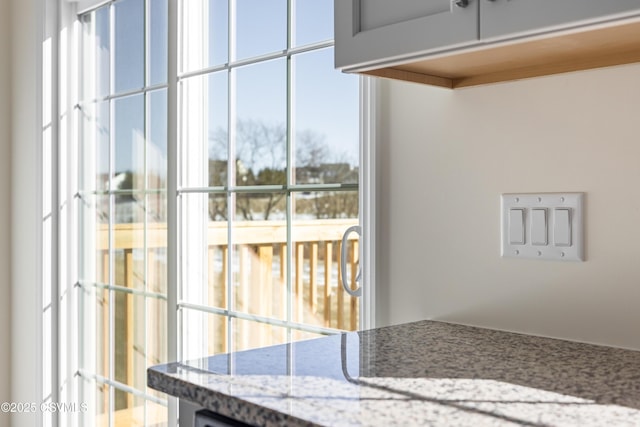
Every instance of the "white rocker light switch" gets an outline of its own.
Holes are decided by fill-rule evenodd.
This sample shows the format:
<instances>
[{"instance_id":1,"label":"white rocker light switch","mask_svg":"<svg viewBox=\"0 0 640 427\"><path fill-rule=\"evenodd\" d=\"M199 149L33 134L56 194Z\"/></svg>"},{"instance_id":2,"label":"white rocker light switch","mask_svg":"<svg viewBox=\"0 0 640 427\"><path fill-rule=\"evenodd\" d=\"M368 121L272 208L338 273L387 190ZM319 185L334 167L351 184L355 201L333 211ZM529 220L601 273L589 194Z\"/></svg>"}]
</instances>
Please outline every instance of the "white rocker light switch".
<instances>
[{"instance_id":1,"label":"white rocker light switch","mask_svg":"<svg viewBox=\"0 0 640 427\"><path fill-rule=\"evenodd\" d=\"M555 209L554 214L554 230L553 237L555 246L567 247L571 246L571 226L570 209Z\"/></svg>"},{"instance_id":2,"label":"white rocker light switch","mask_svg":"<svg viewBox=\"0 0 640 427\"><path fill-rule=\"evenodd\" d=\"M566 261L584 261L584 244L583 215L584 193L510 193L501 195L501 257L508 258Z\"/></svg>"},{"instance_id":3,"label":"white rocker light switch","mask_svg":"<svg viewBox=\"0 0 640 427\"><path fill-rule=\"evenodd\" d=\"M547 246L547 213L546 209L532 209L531 220L531 240L533 245Z\"/></svg>"},{"instance_id":4,"label":"white rocker light switch","mask_svg":"<svg viewBox=\"0 0 640 427\"><path fill-rule=\"evenodd\" d=\"M509 215L509 240L511 244L520 245L525 244L524 229L524 209L511 209Z\"/></svg>"}]
</instances>

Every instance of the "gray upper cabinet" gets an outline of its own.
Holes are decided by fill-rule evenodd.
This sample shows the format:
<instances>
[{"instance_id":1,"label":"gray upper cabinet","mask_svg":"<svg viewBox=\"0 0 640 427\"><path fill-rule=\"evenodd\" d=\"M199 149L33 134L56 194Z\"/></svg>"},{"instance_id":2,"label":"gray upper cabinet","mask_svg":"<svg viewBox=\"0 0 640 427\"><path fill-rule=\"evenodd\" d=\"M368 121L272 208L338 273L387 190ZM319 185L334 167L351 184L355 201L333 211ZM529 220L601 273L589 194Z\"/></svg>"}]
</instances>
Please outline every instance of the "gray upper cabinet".
<instances>
[{"instance_id":1,"label":"gray upper cabinet","mask_svg":"<svg viewBox=\"0 0 640 427\"><path fill-rule=\"evenodd\" d=\"M335 0L335 64L337 68L348 70L352 68L364 69L371 64L378 66L383 63L406 60L445 48L458 47L477 43L479 35L479 0Z\"/></svg>"},{"instance_id":2,"label":"gray upper cabinet","mask_svg":"<svg viewBox=\"0 0 640 427\"><path fill-rule=\"evenodd\" d=\"M640 0L335 0L335 67L345 71L444 87L453 89L631 63L640 63Z\"/></svg>"},{"instance_id":3,"label":"gray upper cabinet","mask_svg":"<svg viewBox=\"0 0 640 427\"><path fill-rule=\"evenodd\" d=\"M640 0L481 0L480 27L481 40L507 36L512 37L531 34L537 34L555 30L590 24L637 14L640 10Z\"/></svg>"}]
</instances>

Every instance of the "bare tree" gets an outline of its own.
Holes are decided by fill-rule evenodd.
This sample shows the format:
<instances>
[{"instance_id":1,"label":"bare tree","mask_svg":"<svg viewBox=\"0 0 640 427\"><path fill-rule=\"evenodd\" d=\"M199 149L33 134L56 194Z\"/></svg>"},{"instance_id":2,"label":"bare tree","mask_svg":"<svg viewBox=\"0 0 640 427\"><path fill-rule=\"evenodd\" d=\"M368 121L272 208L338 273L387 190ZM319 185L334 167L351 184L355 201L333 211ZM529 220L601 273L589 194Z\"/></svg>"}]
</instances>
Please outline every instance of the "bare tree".
<instances>
[{"instance_id":1,"label":"bare tree","mask_svg":"<svg viewBox=\"0 0 640 427\"><path fill-rule=\"evenodd\" d=\"M236 185L245 186L272 185L286 185L286 129L283 124L270 125L254 120L238 120L236 130L235 152L236 150L235 175ZM284 201L285 192L256 194L244 193L238 193L236 197L236 207L246 220L255 220L258 213L262 219L267 220ZM219 129L211 136L210 151L210 185L226 186L227 162L220 158L219 153L227 153L228 134L226 130ZM210 215L226 218L226 198L225 201L210 202Z\"/></svg>"},{"instance_id":2,"label":"bare tree","mask_svg":"<svg viewBox=\"0 0 640 427\"><path fill-rule=\"evenodd\" d=\"M330 157L330 151L325 136L314 131L306 129L297 133L296 138L296 166L316 168L320 168L322 164L326 163Z\"/></svg>"},{"instance_id":3,"label":"bare tree","mask_svg":"<svg viewBox=\"0 0 640 427\"><path fill-rule=\"evenodd\" d=\"M235 181L238 186L286 185L287 141L286 127L281 124L271 125L254 120L238 120L236 129L235 152ZM324 135L312 130L302 130L296 134L294 159L296 182L300 184L345 183L358 183L358 170L347 161L344 153L337 155L331 151ZM310 214L318 218L341 218L358 216L358 199L357 192L321 192L309 193L306 198L297 199L296 212ZM268 219L280 209L284 209L284 192L258 193L236 193L236 208L245 220ZM227 186L228 163L226 159L228 152L228 131L219 128L210 136L209 185L214 186ZM209 214L212 219L227 219L227 197L210 197Z\"/></svg>"}]
</instances>

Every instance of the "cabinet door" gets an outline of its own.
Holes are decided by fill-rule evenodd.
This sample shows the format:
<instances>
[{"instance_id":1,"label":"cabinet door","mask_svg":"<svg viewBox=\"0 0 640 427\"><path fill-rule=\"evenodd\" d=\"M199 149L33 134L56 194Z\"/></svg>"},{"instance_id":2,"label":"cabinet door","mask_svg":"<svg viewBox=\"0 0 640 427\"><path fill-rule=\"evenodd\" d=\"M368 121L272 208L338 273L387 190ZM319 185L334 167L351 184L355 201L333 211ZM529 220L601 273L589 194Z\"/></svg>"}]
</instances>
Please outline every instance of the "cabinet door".
<instances>
[{"instance_id":1,"label":"cabinet door","mask_svg":"<svg viewBox=\"0 0 640 427\"><path fill-rule=\"evenodd\" d=\"M426 53L478 42L478 22L479 0L335 0L335 67L346 70L359 69L372 65L384 65Z\"/></svg>"},{"instance_id":2,"label":"cabinet door","mask_svg":"<svg viewBox=\"0 0 640 427\"><path fill-rule=\"evenodd\" d=\"M514 36L541 33L558 29L576 27L587 24L630 16L640 13L640 0L481 0L480 29L481 39L506 36Z\"/></svg>"}]
</instances>

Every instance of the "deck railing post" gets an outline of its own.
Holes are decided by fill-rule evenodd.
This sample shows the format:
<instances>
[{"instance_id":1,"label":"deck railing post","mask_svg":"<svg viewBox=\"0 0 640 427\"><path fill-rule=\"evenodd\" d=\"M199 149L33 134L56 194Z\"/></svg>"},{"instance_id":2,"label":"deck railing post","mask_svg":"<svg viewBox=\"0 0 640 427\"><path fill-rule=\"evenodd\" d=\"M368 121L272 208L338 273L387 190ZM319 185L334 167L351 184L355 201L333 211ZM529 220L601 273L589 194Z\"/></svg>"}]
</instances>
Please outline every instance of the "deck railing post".
<instances>
[{"instance_id":1,"label":"deck railing post","mask_svg":"<svg viewBox=\"0 0 640 427\"><path fill-rule=\"evenodd\" d=\"M295 309L296 314L295 317L298 322L304 322L303 305L303 290L304 268L304 243L295 243L296 252L295 261Z\"/></svg>"},{"instance_id":2,"label":"deck railing post","mask_svg":"<svg viewBox=\"0 0 640 427\"><path fill-rule=\"evenodd\" d=\"M134 385L134 310L133 294L128 293L125 298L126 302L126 315L125 319L126 341L126 384L130 386ZM134 289L134 276L133 249L124 249L124 253L125 261L124 266L125 288ZM127 407L132 408L134 404L133 395L127 392Z\"/></svg>"},{"instance_id":3,"label":"deck railing post","mask_svg":"<svg viewBox=\"0 0 640 427\"><path fill-rule=\"evenodd\" d=\"M340 262L338 262L338 273L337 298L337 325L338 329L344 329L344 296L345 292L343 288L342 279L342 267ZM341 259L341 253L342 249L339 243L336 248L336 259L339 260Z\"/></svg>"},{"instance_id":4,"label":"deck railing post","mask_svg":"<svg viewBox=\"0 0 640 427\"><path fill-rule=\"evenodd\" d=\"M350 279L350 288L353 290L357 289L357 285L356 281L358 266L358 255L359 253L358 240L354 240L351 242L350 261L350 270L351 274ZM358 325L358 298L351 296L350 299L350 330L356 330Z\"/></svg>"},{"instance_id":5,"label":"deck railing post","mask_svg":"<svg viewBox=\"0 0 640 427\"><path fill-rule=\"evenodd\" d=\"M259 267L259 279L261 290L260 309L259 313L270 317L274 315L273 304L273 271L272 267L273 259L273 244L267 245L260 245L258 249ZM263 335L267 340L267 344L271 344L273 329L269 324L264 327L265 330Z\"/></svg>"},{"instance_id":6,"label":"deck railing post","mask_svg":"<svg viewBox=\"0 0 640 427\"><path fill-rule=\"evenodd\" d=\"M247 271L251 266L250 262L249 249L245 244L239 247L240 258L239 269L239 280L240 294L236 302L235 310L244 310L245 312L249 312L249 276L247 275ZM247 332L245 322L240 322L239 333L240 341L237 346L238 347L244 349L249 347L249 335Z\"/></svg>"},{"instance_id":7,"label":"deck railing post","mask_svg":"<svg viewBox=\"0 0 640 427\"><path fill-rule=\"evenodd\" d=\"M333 263L332 261L333 255L333 244L330 240L325 243L324 276L324 323L326 327L331 327L331 298L332 292L331 275Z\"/></svg>"},{"instance_id":8,"label":"deck railing post","mask_svg":"<svg viewBox=\"0 0 640 427\"><path fill-rule=\"evenodd\" d=\"M227 302L228 300L228 296L227 292L228 286L228 245L221 246L222 254L222 264L221 285L220 283L221 291L221 305L223 308L230 309ZM229 351L228 346L228 323L225 318L222 322L222 352L225 353Z\"/></svg>"},{"instance_id":9,"label":"deck railing post","mask_svg":"<svg viewBox=\"0 0 640 427\"><path fill-rule=\"evenodd\" d=\"M309 262L310 266L310 309L313 314L317 313L318 304L317 297L317 279L318 257L318 242L312 242L310 246L310 258Z\"/></svg>"}]
</instances>

